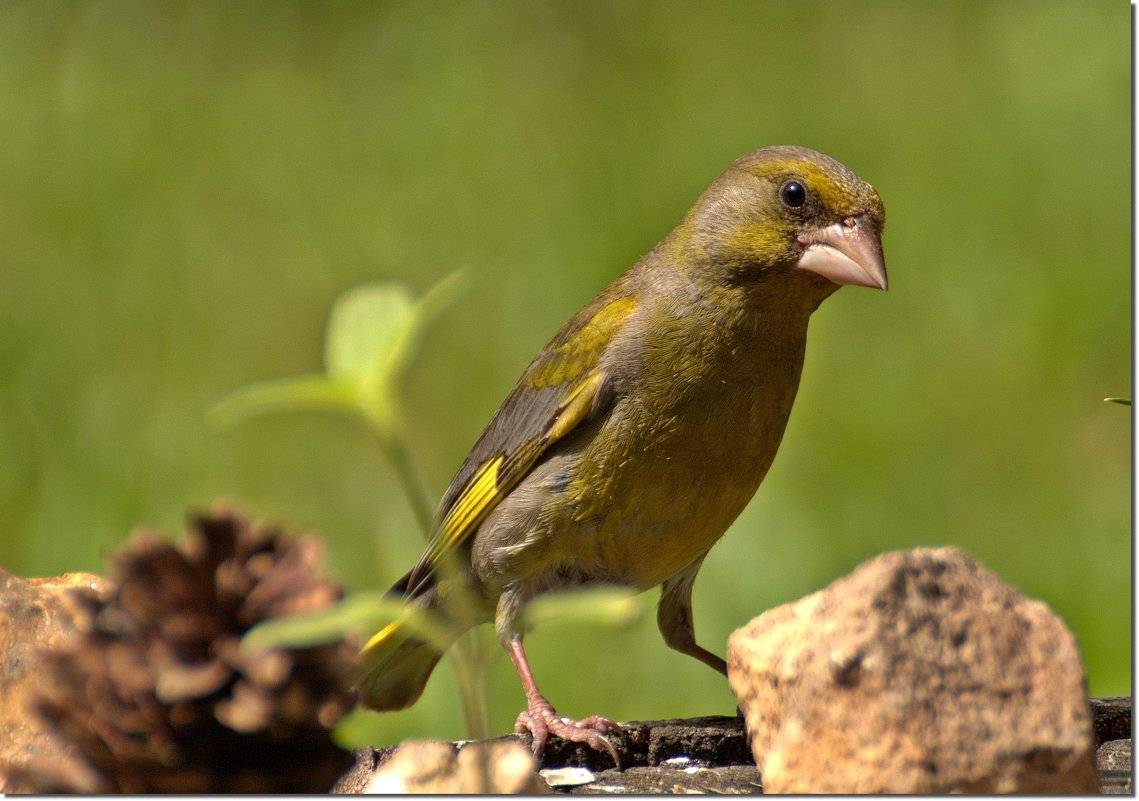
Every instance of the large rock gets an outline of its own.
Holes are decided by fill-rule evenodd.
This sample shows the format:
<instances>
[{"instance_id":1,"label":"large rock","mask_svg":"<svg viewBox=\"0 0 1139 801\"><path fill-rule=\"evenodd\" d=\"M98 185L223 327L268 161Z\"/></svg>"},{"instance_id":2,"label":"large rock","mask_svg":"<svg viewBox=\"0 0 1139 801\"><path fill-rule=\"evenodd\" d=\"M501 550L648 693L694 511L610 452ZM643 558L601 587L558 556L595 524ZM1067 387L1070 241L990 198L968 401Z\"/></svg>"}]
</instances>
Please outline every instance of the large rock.
<instances>
[{"instance_id":1,"label":"large rock","mask_svg":"<svg viewBox=\"0 0 1139 801\"><path fill-rule=\"evenodd\" d=\"M1086 695L1084 670L1073 635L1044 604L1024 597L959 550L948 548L888 553L870 561L822 591L765 613L731 635L728 652L729 680L743 707L765 793L1096 792L1092 722Z\"/></svg>"}]
</instances>

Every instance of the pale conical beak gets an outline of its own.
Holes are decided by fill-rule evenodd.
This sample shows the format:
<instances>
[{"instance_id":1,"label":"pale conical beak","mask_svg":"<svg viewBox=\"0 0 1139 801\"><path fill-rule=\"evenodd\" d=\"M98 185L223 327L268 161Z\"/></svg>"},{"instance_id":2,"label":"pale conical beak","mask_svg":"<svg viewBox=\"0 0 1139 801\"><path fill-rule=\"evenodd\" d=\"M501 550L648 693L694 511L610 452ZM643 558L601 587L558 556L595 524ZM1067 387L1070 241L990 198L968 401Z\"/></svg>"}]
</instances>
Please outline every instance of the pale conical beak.
<instances>
[{"instance_id":1,"label":"pale conical beak","mask_svg":"<svg viewBox=\"0 0 1139 801\"><path fill-rule=\"evenodd\" d=\"M806 247L796 264L798 268L814 272L837 284L849 284L887 290L887 278L878 227L864 217L852 217L819 230L801 235L798 242Z\"/></svg>"}]
</instances>

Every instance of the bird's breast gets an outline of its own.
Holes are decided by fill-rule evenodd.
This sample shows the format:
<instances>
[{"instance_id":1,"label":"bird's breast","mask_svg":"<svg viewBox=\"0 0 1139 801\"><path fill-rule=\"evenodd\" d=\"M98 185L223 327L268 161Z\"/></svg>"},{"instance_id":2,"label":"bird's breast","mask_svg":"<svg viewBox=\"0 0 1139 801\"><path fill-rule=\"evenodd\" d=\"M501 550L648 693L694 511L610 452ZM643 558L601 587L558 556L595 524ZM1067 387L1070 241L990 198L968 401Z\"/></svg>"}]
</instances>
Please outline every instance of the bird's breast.
<instances>
[{"instance_id":1,"label":"bird's breast","mask_svg":"<svg viewBox=\"0 0 1139 801\"><path fill-rule=\"evenodd\" d=\"M709 330L704 337L689 335L683 347L666 340L668 330L646 340L639 387L622 395L589 444L584 447L572 481L566 489L579 537L574 538L582 553L595 560L599 570L611 573L606 578L648 588L675 574L710 549L751 499L775 457L793 404L801 372L806 332L780 331L777 337L757 323L752 331L731 337Z\"/></svg>"}]
</instances>

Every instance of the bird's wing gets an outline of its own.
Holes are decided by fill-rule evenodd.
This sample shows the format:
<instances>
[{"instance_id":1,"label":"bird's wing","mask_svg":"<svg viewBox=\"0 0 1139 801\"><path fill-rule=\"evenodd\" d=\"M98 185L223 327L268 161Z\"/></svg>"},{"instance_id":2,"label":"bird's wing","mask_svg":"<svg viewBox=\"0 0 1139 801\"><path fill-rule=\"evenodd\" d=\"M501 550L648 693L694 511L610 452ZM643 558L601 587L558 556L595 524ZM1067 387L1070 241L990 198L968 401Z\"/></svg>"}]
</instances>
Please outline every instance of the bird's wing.
<instances>
[{"instance_id":1,"label":"bird's wing","mask_svg":"<svg viewBox=\"0 0 1139 801\"><path fill-rule=\"evenodd\" d=\"M507 400L491 420L443 497L428 546L418 563L393 589L411 597L431 585L440 562L471 537L488 514L526 476L549 447L609 405L613 398L611 375L601 367L601 357L636 308L636 298L620 292L620 282L601 295L569 321L527 369Z\"/></svg>"}]
</instances>

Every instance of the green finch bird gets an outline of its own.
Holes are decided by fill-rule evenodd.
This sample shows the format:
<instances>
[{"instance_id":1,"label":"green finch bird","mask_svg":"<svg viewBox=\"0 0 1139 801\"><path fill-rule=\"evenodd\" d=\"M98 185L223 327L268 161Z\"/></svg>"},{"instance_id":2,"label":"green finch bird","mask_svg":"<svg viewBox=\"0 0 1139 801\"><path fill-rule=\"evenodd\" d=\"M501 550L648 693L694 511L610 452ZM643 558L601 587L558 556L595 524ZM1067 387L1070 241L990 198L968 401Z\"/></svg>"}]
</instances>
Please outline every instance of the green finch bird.
<instances>
[{"instance_id":1,"label":"green finch bird","mask_svg":"<svg viewBox=\"0 0 1139 801\"><path fill-rule=\"evenodd\" d=\"M725 661L696 643L691 604L693 582L705 556L753 496L776 455L800 381L809 317L843 283L885 289L887 280L880 239L884 224L884 208L876 190L833 159L803 147L765 147L737 160L706 189L680 224L654 248L573 317L536 356L479 438L441 500L426 553L392 591L417 610L433 610L448 620L451 637L477 622L492 621L517 670L528 702L515 730L532 732L535 753L541 753L550 734L614 752L605 734L621 730L602 716L577 721L558 715L536 686L523 646L520 614L528 601L548 590L610 582L643 590L662 585L657 622L667 644L725 673ZM405 621L396 621L375 635L360 652L357 667L360 700L376 711L405 708L417 700L441 654L439 638L427 639Z\"/></svg>"}]
</instances>

